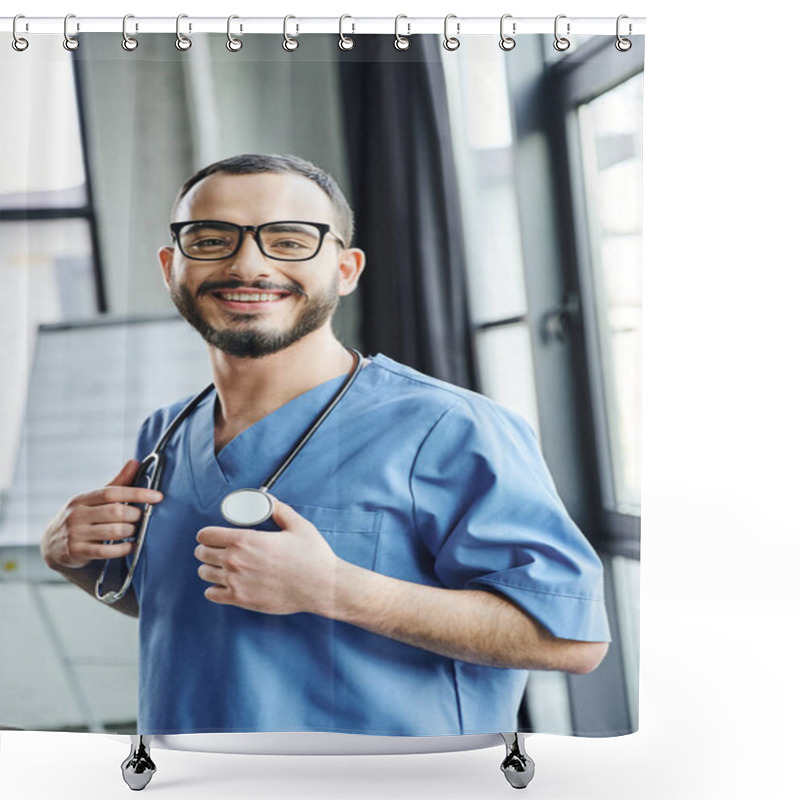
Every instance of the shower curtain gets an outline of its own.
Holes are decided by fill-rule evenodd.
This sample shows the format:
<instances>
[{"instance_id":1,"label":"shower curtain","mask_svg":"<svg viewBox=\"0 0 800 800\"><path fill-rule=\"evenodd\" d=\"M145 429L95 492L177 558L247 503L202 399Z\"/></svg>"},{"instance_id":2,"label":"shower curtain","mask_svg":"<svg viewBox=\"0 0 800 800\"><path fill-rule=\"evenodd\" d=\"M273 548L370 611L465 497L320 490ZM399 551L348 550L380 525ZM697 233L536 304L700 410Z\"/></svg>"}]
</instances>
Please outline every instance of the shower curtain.
<instances>
[{"instance_id":1,"label":"shower curtain","mask_svg":"<svg viewBox=\"0 0 800 800\"><path fill-rule=\"evenodd\" d=\"M356 35L348 50L336 35L305 35L293 50L277 35L245 36L238 50L221 34L196 34L182 50L173 34L143 34L136 49L120 48L120 34L86 33L70 51L59 36L35 37L23 52L2 41L3 120L0 201L2 244L1 608L0 725L11 729L132 733L319 731L402 736L437 736L517 731L615 737L638 728L638 578L640 493L641 203L643 36L625 50L614 36L571 36L566 48L550 35L523 35L498 48L498 36L466 36L444 48L441 35L411 35L404 50L390 35ZM349 615L310 602L280 610L208 592L223 539L198 539L199 530L232 530L217 508L225 491L255 484L277 468L338 388L346 367L290 397L227 442L212 441L225 401L222 362L254 367L282 350L233 355L180 304L181 280L214 325L255 326L246 304L286 303L275 325L330 289L321 276L364 261L363 272L335 298L331 340L364 353L368 361L347 393L278 480L272 493L298 517L277 516L235 535L309 535L308 546L345 570L332 592L344 599L351 576L369 591ZM100 519L87 509L110 504L128 526L139 509L103 487L134 483L122 465L146 457L185 401L213 380L217 389L175 432L165 451L163 504L156 503L131 590L114 608L93 597L99 558L66 557L57 542ZM212 250L228 235L278 273L262 285L233 274L243 257ZM286 219L319 250L305 263L285 254ZM107 584L118 588L133 560L133 548L110 564ZM326 316L282 351L327 330ZM352 238L342 227L348 206L355 224Z\"/></svg>"}]
</instances>

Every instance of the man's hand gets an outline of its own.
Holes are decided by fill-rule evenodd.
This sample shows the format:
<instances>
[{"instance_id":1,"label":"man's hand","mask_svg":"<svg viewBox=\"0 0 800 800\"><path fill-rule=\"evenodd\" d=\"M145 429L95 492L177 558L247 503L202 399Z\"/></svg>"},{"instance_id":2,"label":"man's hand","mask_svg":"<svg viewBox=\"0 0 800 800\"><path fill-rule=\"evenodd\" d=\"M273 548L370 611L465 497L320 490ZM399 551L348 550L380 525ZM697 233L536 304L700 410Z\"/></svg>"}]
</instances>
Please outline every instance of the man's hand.
<instances>
[{"instance_id":1,"label":"man's hand","mask_svg":"<svg viewBox=\"0 0 800 800\"><path fill-rule=\"evenodd\" d=\"M272 518L282 530L277 532L221 527L205 527L198 532L195 556L202 563L198 570L199 578L213 585L205 590L205 597L213 602L271 614L288 614L302 612L325 614L333 603L335 579L339 559L315 526L286 504L277 501Z\"/></svg>"},{"instance_id":2,"label":"man's hand","mask_svg":"<svg viewBox=\"0 0 800 800\"><path fill-rule=\"evenodd\" d=\"M287 505L277 502L273 518L283 531L273 532L209 526L198 531L195 555L202 563L198 570L199 577L212 584L204 593L210 601L270 614L315 613L454 659L496 667L524 669L553 669L581 674L593 670L603 658L608 646L604 643L556 639L541 624L505 598L483 590L447 589L419 584L386 576L339 559L315 527Z\"/></svg>"},{"instance_id":3,"label":"man's hand","mask_svg":"<svg viewBox=\"0 0 800 800\"><path fill-rule=\"evenodd\" d=\"M159 503L163 497L162 493L132 486L139 464L137 460L129 460L111 482L103 488L72 497L48 525L40 543L40 548L43 559L50 568L60 571L64 568L79 569L98 559L111 559L124 556L131 553L136 543L120 541L134 535L142 511L129 503Z\"/></svg>"}]
</instances>

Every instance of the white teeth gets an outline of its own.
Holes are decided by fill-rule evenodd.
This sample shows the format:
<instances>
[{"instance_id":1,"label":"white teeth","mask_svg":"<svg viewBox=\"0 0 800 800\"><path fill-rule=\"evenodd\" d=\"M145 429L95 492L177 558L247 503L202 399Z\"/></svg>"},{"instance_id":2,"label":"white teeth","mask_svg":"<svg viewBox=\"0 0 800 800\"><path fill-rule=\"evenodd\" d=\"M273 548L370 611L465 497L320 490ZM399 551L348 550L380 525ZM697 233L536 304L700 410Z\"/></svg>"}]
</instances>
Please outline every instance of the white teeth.
<instances>
[{"instance_id":1,"label":"white teeth","mask_svg":"<svg viewBox=\"0 0 800 800\"><path fill-rule=\"evenodd\" d=\"M240 302L271 302L282 299L282 295L273 293L244 293L222 292L221 297L226 300Z\"/></svg>"}]
</instances>

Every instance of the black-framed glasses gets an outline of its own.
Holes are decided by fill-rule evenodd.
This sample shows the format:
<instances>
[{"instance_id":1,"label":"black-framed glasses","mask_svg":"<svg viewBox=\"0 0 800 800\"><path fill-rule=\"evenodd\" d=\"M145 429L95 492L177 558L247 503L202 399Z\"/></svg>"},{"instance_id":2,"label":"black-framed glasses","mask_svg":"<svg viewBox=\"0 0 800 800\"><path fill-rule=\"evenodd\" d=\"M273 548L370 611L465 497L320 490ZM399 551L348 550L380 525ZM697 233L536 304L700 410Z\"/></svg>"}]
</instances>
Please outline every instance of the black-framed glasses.
<instances>
[{"instance_id":1,"label":"black-framed glasses","mask_svg":"<svg viewBox=\"0 0 800 800\"><path fill-rule=\"evenodd\" d=\"M188 259L203 261L226 259L235 255L241 247L246 232L252 232L262 254L268 258L283 261L307 261L318 255L327 234L345 247L343 240L331 231L329 224L294 220L269 222L256 226L243 226L228 222L215 220L195 220L170 223L170 231L181 253Z\"/></svg>"}]
</instances>

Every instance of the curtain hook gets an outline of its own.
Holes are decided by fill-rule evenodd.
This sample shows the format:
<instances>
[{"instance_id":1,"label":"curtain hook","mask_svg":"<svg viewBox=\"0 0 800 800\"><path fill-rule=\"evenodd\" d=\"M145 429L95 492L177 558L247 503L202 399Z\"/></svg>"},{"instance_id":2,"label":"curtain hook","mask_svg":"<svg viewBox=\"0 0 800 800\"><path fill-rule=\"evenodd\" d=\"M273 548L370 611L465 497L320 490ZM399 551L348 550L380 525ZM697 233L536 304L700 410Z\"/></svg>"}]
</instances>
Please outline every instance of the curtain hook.
<instances>
[{"instance_id":1,"label":"curtain hook","mask_svg":"<svg viewBox=\"0 0 800 800\"><path fill-rule=\"evenodd\" d=\"M29 44L28 40L18 35L17 30L17 23L19 19L25 19L24 15L19 14L14 16L12 26L12 47L18 52L22 52L28 48ZM26 24L26 32L27 30L27 22Z\"/></svg>"},{"instance_id":2,"label":"curtain hook","mask_svg":"<svg viewBox=\"0 0 800 800\"><path fill-rule=\"evenodd\" d=\"M139 44L137 39L128 35L127 30L127 20L135 18L133 14L127 14L123 17L122 28L122 36L123 36L121 44L122 48L129 52L135 50ZM138 32L138 22L135 27Z\"/></svg>"},{"instance_id":3,"label":"curtain hook","mask_svg":"<svg viewBox=\"0 0 800 800\"><path fill-rule=\"evenodd\" d=\"M176 19L176 40L175 45L178 50L185 51L189 49L192 45L192 41L181 33L180 28L181 19L188 18L188 14L179 14ZM191 33L191 22L189 25L189 30Z\"/></svg>"},{"instance_id":4,"label":"curtain hook","mask_svg":"<svg viewBox=\"0 0 800 800\"><path fill-rule=\"evenodd\" d=\"M296 17L288 14L284 19L283 33L284 39L282 46L288 52L292 52L299 47L299 39L289 36L287 28L289 19L296 19ZM299 34L299 24L296 22L296 34Z\"/></svg>"},{"instance_id":5,"label":"curtain hook","mask_svg":"<svg viewBox=\"0 0 800 800\"><path fill-rule=\"evenodd\" d=\"M445 17L444 24L444 36L443 47L449 51L453 51L458 49L460 45L460 40L454 36L452 37L448 35L448 24L450 19L457 19L456 14L449 14ZM456 22L456 34L460 33L460 22Z\"/></svg>"},{"instance_id":6,"label":"curtain hook","mask_svg":"<svg viewBox=\"0 0 800 800\"><path fill-rule=\"evenodd\" d=\"M512 14L505 14L501 17L500 24L500 38L499 47L505 51L513 50L516 45L515 39L510 36L505 35L504 30L504 24L506 19L512 18ZM512 22L512 33L516 35L516 23Z\"/></svg>"},{"instance_id":7,"label":"curtain hook","mask_svg":"<svg viewBox=\"0 0 800 800\"><path fill-rule=\"evenodd\" d=\"M564 36L559 36L558 27L560 19L566 19L568 15L560 14L555 17L554 28L554 35L555 39L553 43L554 48L561 53L570 48L570 40ZM567 22L566 31L567 29L567 36L569 36L571 32L571 26L570 22Z\"/></svg>"},{"instance_id":8,"label":"curtain hook","mask_svg":"<svg viewBox=\"0 0 800 800\"><path fill-rule=\"evenodd\" d=\"M631 49L632 43L630 39L624 38L621 35L621 20L630 18L626 15L621 15L617 18L616 27L616 35L617 39L615 46L619 52L625 52ZM632 25L628 22L628 35L632 35Z\"/></svg>"},{"instance_id":9,"label":"curtain hook","mask_svg":"<svg viewBox=\"0 0 800 800\"><path fill-rule=\"evenodd\" d=\"M64 19L64 38L63 47L69 51L73 51L77 49L79 45L79 40L69 34L68 27L69 20L77 16L74 14L67 14ZM79 30L79 24L77 24L77 30Z\"/></svg>"},{"instance_id":10,"label":"curtain hook","mask_svg":"<svg viewBox=\"0 0 800 800\"><path fill-rule=\"evenodd\" d=\"M410 46L410 42L409 38L399 35L399 23L400 19L407 19L406 15L402 14L395 17L395 40L394 45L397 50L406 51ZM410 23L407 23L407 36L411 35Z\"/></svg>"},{"instance_id":11,"label":"curtain hook","mask_svg":"<svg viewBox=\"0 0 800 800\"><path fill-rule=\"evenodd\" d=\"M341 50L348 51L353 49L355 43L353 38L344 36L343 31L343 23L345 19L352 19L351 15L345 14L340 17L339 24L339 36L340 38L338 44ZM352 28L351 33L354 33L355 29L355 24L351 23Z\"/></svg>"},{"instance_id":12,"label":"curtain hook","mask_svg":"<svg viewBox=\"0 0 800 800\"><path fill-rule=\"evenodd\" d=\"M227 38L226 47L231 52L238 52L243 46L242 40L233 36L231 30L231 24L233 19L239 19L238 15L232 15L228 17L227 26ZM242 27L240 24L240 32L242 31Z\"/></svg>"}]
</instances>

